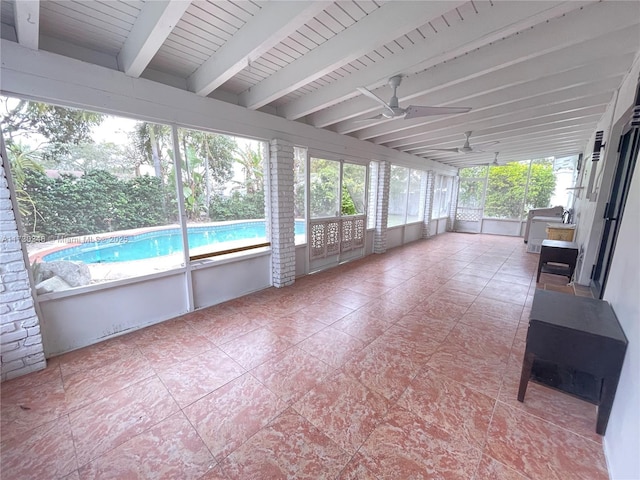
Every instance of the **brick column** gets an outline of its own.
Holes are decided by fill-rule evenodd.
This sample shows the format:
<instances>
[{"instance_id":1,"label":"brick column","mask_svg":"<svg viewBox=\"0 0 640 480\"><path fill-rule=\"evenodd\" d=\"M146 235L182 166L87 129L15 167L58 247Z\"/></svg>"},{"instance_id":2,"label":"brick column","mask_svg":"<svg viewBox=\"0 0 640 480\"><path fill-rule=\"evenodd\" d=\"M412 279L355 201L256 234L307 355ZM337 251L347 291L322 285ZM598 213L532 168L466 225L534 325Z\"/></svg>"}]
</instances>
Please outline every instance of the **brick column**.
<instances>
[{"instance_id":1,"label":"brick column","mask_svg":"<svg viewBox=\"0 0 640 480\"><path fill-rule=\"evenodd\" d=\"M270 205L270 236L272 255L272 285L278 288L294 284L295 278L295 229L294 206L294 146L290 143L277 139L270 141L269 180L269 192L268 201Z\"/></svg>"},{"instance_id":2,"label":"brick column","mask_svg":"<svg viewBox=\"0 0 640 480\"><path fill-rule=\"evenodd\" d=\"M0 323L1 327L0 336L1 382L6 380L38 370L44 369L46 365L39 322L35 309L29 276L21 244L21 239L14 211L14 203L11 197L3 158L0 168Z\"/></svg>"},{"instance_id":3,"label":"brick column","mask_svg":"<svg viewBox=\"0 0 640 480\"><path fill-rule=\"evenodd\" d=\"M374 239L373 253L385 253L387 249L387 226L389 203L390 177L391 173L391 164L385 161L379 163L378 176L376 217Z\"/></svg>"},{"instance_id":4,"label":"brick column","mask_svg":"<svg viewBox=\"0 0 640 480\"><path fill-rule=\"evenodd\" d=\"M454 176L452 184L452 193L450 207L449 216L447 222L447 231L454 231L455 227L455 220L457 205L458 196L459 180L459 176Z\"/></svg>"},{"instance_id":5,"label":"brick column","mask_svg":"<svg viewBox=\"0 0 640 480\"><path fill-rule=\"evenodd\" d=\"M434 191L435 175L433 171L427 171L422 180L421 185L421 195L424 193L425 202L423 223L422 230L422 238L431 238L431 226L432 214Z\"/></svg>"}]
</instances>

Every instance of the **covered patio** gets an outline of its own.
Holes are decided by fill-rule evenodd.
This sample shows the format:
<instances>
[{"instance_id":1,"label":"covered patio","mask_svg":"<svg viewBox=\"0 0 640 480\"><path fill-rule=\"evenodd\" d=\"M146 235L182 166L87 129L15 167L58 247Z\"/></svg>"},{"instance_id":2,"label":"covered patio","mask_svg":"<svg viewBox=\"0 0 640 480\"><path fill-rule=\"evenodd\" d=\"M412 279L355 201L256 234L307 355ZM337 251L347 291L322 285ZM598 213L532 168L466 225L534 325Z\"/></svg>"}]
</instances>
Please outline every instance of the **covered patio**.
<instances>
[{"instance_id":1,"label":"covered patio","mask_svg":"<svg viewBox=\"0 0 640 480\"><path fill-rule=\"evenodd\" d=\"M640 3L628 1L417 1L73 0L0 0L0 106L2 167L0 171L1 469L8 478L339 478L343 479L430 478L628 479L640 477L638 399L640 254L640 175L636 166L640 145ZM524 404L516 401L516 387L532 300L536 287L610 302L629 343L606 436L594 434L596 408L532 383ZM153 234L130 263L95 262L107 273L38 292L38 265L29 260L27 243L95 237L145 228L165 230L176 227L167 251ZM552 207L550 181L562 183L561 205L575 224L576 271L571 279L544 275L535 283L537 256L523 243L528 209ZM201 243L188 235L191 225L260 221L265 229L240 249L217 250L207 233ZM561 167L566 168L564 182L534 174ZM504 178L516 178L513 197L495 186ZM62 267L87 268L67 259Z\"/></svg>"},{"instance_id":2,"label":"covered patio","mask_svg":"<svg viewBox=\"0 0 640 480\"><path fill-rule=\"evenodd\" d=\"M535 288L566 288L551 274L535 284L537 255L527 253L520 238L448 233L303 278L290 288L265 290L52 359L45 370L2 384L2 469L7 478L173 478L233 479L254 478L364 479L373 478L564 479L608 479L600 436L595 433L596 407L538 384L531 384L525 404L516 399L530 306ZM576 287L576 294L589 295L588 289Z\"/></svg>"}]
</instances>

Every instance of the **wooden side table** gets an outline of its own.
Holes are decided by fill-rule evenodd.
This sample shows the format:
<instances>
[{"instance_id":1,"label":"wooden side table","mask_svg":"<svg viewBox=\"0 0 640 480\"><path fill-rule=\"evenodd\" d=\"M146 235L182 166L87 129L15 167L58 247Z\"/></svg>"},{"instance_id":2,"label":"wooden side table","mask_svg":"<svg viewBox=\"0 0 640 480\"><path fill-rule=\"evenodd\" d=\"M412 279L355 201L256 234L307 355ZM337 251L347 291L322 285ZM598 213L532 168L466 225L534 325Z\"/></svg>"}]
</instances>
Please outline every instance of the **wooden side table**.
<instances>
[{"instance_id":1,"label":"wooden side table","mask_svg":"<svg viewBox=\"0 0 640 480\"><path fill-rule=\"evenodd\" d=\"M536 281L539 282L541 273L546 273L567 276L571 282L576 265L579 248L576 242L571 242L546 239L542 241Z\"/></svg>"},{"instance_id":2,"label":"wooden side table","mask_svg":"<svg viewBox=\"0 0 640 480\"><path fill-rule=\"evenodd\" d=\"M605 301L537 289L535 293L530 318L518 395L518 400L523 402L529 380L537 381L598 405L596 433L604 435L611 410L628 342L611 306Z\"/></svg>"}]
</instances>

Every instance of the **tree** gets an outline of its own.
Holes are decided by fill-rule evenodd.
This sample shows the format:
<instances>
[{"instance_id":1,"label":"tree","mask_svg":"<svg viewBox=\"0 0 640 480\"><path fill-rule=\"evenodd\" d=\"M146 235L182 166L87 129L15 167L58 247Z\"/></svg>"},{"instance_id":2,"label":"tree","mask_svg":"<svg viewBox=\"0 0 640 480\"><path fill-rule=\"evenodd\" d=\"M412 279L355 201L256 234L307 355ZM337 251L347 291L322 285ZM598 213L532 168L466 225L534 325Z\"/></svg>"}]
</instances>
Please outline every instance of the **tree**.
<instances>
[{"instance_id":1,"label":"tree","mask_svg":"<svg viewBox=\"0 0 640 480\"><path fill-rule=\"evenodd\" d=\"M315 218L322 217L333 217L337 215L339 207L339 176L340 172L339 167L339 162L328 160L312 158L310 164L310 210L311 216Z\"/></svg>"},{"instance_id":2,"label":"tree","mask_svg":"<svg viewBox=\"0 0 640 480\"><path fill-rule=\"evenodd\" d=\"M521 219L528 209L534 207L544 207L548 206L555 187L555 178L553 170L552 160L534 160L531 165L531 175L529 180L528 193L525 202L525 188L527 188L527 179L529 175L529 162L515 162L500 166L492 166L489 172L484 212L485 216L494 218Z\"/></svg>"},{"instance_id":3,"label":"tree","mask_svg":"<svg viewBox=\"0 0 640 480\"><path fill-rule=\"evenodd\" d=\"M212 193L223 194L227 184L233 178L233 168L234 156L237 150L237 144L232 137L192 130L179 129L179 140L181 147L183 188L187 213L190 219L198 220L203 216L209 216Z\"/></svg>"},{"instance_id":4,"label":"tree","mask_svg":"<svg viewBox=\"0 0 640 480\"><path fill-rule=\"evenodd\" d=\"M4 96L1 100L3 110L2 121L7 139L6 144L14 143L18 137L27 133L38 133L50 147L48 154L53 155L67 151L70 145L74 145L84 142L91 143L91 129L103 121L104 116L97 113L60 107L43 103L21 100L9 99Z\"/></svg>"},{"instance_id":5,"label":"tree","mask_svg":"<svg viewBox=\"0 0 640 480\"><path fill-rule=\"evenodd\" d=\"M460 169L459 173L460 179L458 193L458 206L462 208L472 208L481 209L483 205L485 183L489 167L487 166L478 166L474 167L468 167Z\"/></svg>"},{"instance_id":6,"label":"tree","mask_svg":"<svg viewBox=\"0 0 640 480\"><path fill-rule=\"evenodd\" d=\"M534 208L542 208L549 207L551 198L555 190L556 182L556 178L553 169L553 162L549 160L537 160L532 162L527 197L525 204L525 213Z\"/></svg>"},{"instance_id":7,"label":"tree","mask_svg":"<svg viewBox=\"0 0 640 480\"><path fill-rule=\"evenodd\" d=\"M84 143L67 145L64 150L54 155L49 154L49 147L44 147L42 164L45 168L71 172L75 171L86 172L99 169L108 171L120 177L132 177L138 165L138 161L134 155L124 147L111 142L91 143Z\"/></svg>"},{"instance_id":8,"label":"tree","mask_svg":"<svg viewBox=\"0 0 640 480\"><path fill-rule=\"evenodd\" d=\"M91 141L90 135L92 127L101 123L104 116L96 113L64 108L37 102L0 97L1 118L9 162L12 170L19 208L22 215L30 215L34 227L42 213L37 207L24 186L28 174L43 172L43 163L49 158L68 152L72 145Z\"/></svg>"},{"instance_id":9,"label":"tree","mask_svg":"<svg viewBox=\"0 0 640 480\"><path fill-rule=\"evenodd\" d=\"M343 190L342 195L342 214L347 215L354 215L364 213L365 207L366 170L365 165L360 165L348 163L343 164L342 186Z\"/></svg>"},{"instance_id":10,"label":"tree","mask_svg":"<svg viewBox=\"0 0 640 480\"><path fill-rule=\"evenodd\" d=\"M244 177L243 181L237 182L246 194L252 194L264 190L264 168L261 153L252 149L251 145L245 145L244 149L237 149L237 155L235 158L235 162L242 166Z\"/></svg>"},{"instance_id":11,"label":"tree","mask_svg":"<svg viewBox=\"0 0 640 480\"><path fill-rule=\"evenodd\" d=\"M342 189L341 210L341 215L355 215L358 213L352 197L347 188L344 185Z\"/></svg>"},{"instance_id":12,"label":"tree","mask_svg":"<svg viewBox=\"0 0 640 480\"><path fill-rule=\"evenodd\" d=\"M17 199L20 213L24 216L29 215L34 226L36 225L39 214L34 200L25 188L25 183L27 175L31 172L44 172L43 168L38 162L38 153L22 143L17 142L6 145Z\"/></svg>"},{"instance_id":13,"label":"tree","mask_svg":"<svg viewBox=\"0 0 640 480\"><path fill-rule=\"evenodd\" d=\"M163 188L159 178L147 175L124 179L119 178L109 172L102 170L94 170L79 176L64 173L57 178L49 178L42 172L28 171L25 177L24 189L33 201L32 205L28 205L28 214L23 217L25 228L34 233L42 234L48 239L53 239L63 236L74 236L103 233L118 230L161 225L177 220L175 215L167 215L160 199ZM41 212L37 217L33 211ZM38 217L43 220L36 224Z\"/></svg>"},{"instance_id":14,"label":"tree","mask_svg":"<svg viewBox=\"0 0 640 480\"><path fill-rule=\"evenodd\" d=\"M164 179L169 170L168 166L172 162L167 157L167 153L172 150L172 145L171 130L169 126L143 122L137 124L135 129L131 136L131 140L135 150L139 153L140 164L148 163L150 159L154 169L154 173L157 178Z\"/></svg>"}]
</instances>

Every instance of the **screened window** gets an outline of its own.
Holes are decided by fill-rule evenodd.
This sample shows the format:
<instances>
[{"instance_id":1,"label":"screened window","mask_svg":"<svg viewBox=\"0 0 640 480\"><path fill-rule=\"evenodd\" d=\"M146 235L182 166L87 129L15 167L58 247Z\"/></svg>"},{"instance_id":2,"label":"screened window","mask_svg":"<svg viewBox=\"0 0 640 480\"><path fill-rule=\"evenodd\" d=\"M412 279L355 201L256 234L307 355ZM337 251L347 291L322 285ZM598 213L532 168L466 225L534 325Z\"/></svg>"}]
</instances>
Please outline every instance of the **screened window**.
<instances>
[{"instance_id":1,"label":"screened window","mask_svg":"<svg viewBox=\"0 0 640 480\"><path fill-rule=\"evenodd\" d=\"M347 163L343 163L342 186L342 192L341 211L342 215L362 215L365 213L366 201L365 197L366 187L366 166L362 165Z\"/></svg>"},{"instance_id":2,"label":"screened window","mask_svg":"<svg viewBox=\"0 0 640 480\"><path fill-rule=\"evenodd\" d=\"M404 167L392 165L391 169L389 199L388 222L387 223L389 227L394 226L401 225L406 222L407 197L408 191L409 169Z\"/></svg>"},{"instance_id":3,"label":"screened window","mask_svg":"<svg viewBox=\"0 0 640 480\"><path fill-rule=\"evenodd\" d=\"M306 242L306 171L307 149L294 146L294 206L295 228L295 244L302 244Z\"/></svg>"},{"instance_id":4,"label":"screened window","mask_svg":"<svg viewBox=\"0 0 640 480\"><path fill-rule=\"evenodd\" d=\"M181 158L184 201L189 231L188 240L189 254L192 258L260 245L268 243L265 210L264 177L266 147L263 142L188 129L178 129Z\"/></svg>"},{"instance_id":5,"label":"screened window","mask_svg":"<svg viewBox=\"0 0 640 480\"><path fill-rule=\"evenodd\" d=\"M391 169L389 203L388 226L402 225L407 223L421 221L424 216L424 210L426 189L422 185L425 172L392 165Z\"/></svg>"},{"instance_id":6,"label":"screened window","mask_svg":"<svg viewBox=\"0 0 640 480\"><path fill-rule=\"evenodd\" d=\"M26 246L35 279L37 292L41 294L148 274L181 266L184 262L181 231L179 225L171 127L86 111L59 107L37 102L0 97L0 107L3 117L2 128L25 236Z\"/></svg>"},{"instance_id":7,"label":"screened window","mask_svg":"<svg viewBox=\"0 0 640 480\"><path fill-rule=\"evenodd\" d=\"M434 192L434 205L432 211L432 218L443 218L449 216L451 205L453 182L453 177L440 175L437 175L435 179Z\"/></svg>"},{"instance_id":8,"label":"screened window","mask_svg":"<svg viewBox=\"0 0 640 480\"><path fill-rule=\"evenodd\" d=\"M340 163L336 161L321 159L311 157L309 164L310 172L309 176L310 200L310 212L311 218L336 217L339 215L341 205L340 186Z\"/></svg>"},{"instance_id":9,"label":"screened window","mask_svg":"<svg viewBox=\"0 0 640 480\"><path fill-rule=\"evenodd\" d=\"M550 158L545 159L532 160L529 175L529 180L526 197L524 204L523 219L529 210L535 208L546 208L551 206L550 201L556 186L556 175L554 171L554 161Z\"/></svg>"},{"instance_id":10,"label":"screened window","mask_svg":"<svg viewBox=\"0 0 640 480\"><path fill-rule=\"evenodd\" d=\"M485 178L486 178L486 195L484 199L484 217L492 218L521 220L526 217L527 212L532 208L544 208L552 205L552 198L556 192L557 176L554 170L554 158L547 158L528 161L514 162L498 166L465 168L460 170L461 179L459 193L459 205L472 206L468 204L481 202ZM563 164L567 177L571 177L573 173L572 165L567 166Z\"/></svg>"},{"instance_id":11,"label":"screened window","mask_svg":"<svg viewBox=\"0 0 640 480\"><path fill-rule=\"evenodd\" d=\"M424 215L424 208L425 200L421 187L423 172L411 169L409 177L408 197L407 216L406 223L422 221Z\"/></svg>"},{"instance_id":12,"label":"screened window","mask_svg":"<svg viewBox=\"0 0 640 480\"><path fill-rule=\"evenodd\" d=\"M484 216L489 218L510 219L518 219L522 218L525 192L529 168L529 161L522 162L514 162L499 166L490 166L489 170L484 212Z\"/></svg>"},{"instance_id":13,"label":"screened window","mask_svg":"<svg viewBox=\"0 0 640 480\"><path fill-rule=\"evenodd\" d=\"M477 209L482 209L484 201L484 191L488 166L474 167L464 168L460 170L460 179L458 195L458 209L462 208Z\"/></svg>"}]
</instances>

